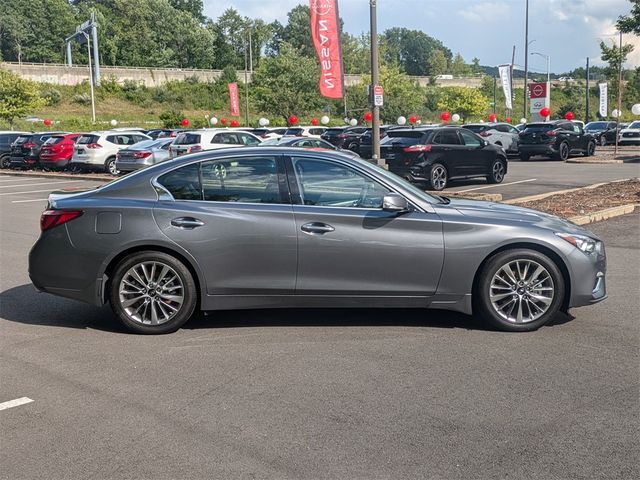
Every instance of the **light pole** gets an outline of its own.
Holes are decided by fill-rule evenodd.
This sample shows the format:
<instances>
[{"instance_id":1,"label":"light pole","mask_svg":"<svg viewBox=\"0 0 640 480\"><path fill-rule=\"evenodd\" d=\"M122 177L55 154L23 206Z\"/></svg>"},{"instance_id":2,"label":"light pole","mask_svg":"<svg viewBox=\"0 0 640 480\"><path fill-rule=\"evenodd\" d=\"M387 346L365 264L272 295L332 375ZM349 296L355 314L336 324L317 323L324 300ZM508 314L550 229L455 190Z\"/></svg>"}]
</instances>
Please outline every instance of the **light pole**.
<instances>
[{"instance_id":1,"label":"light pole","mask_svg":"<svg viewBox=\"0 0 640 480\"><path fill-rule=\"evenodd\" d=\"M527 90L528 76L528 52L529 42L528 38L529 22L529 0L526 0L525 25L525 49L524 53L525 59L524 86L524 106L523 117L526 118L528 117L527 112L527 104L528 94Z\"/></svg>"},{"instance_id":2,"label":"light pole","mask_svg":"<svg viewBox=\"0 0 640 480\"><path fill-rule=\"evenodd\" d=\"M537 55L542 57L546 59L547 71L546 93L548 101L546 106L550 108L550 95L551 97L550 90L551 87L550 82L550 56L548 55L537 52L532 52L531 55ZM548 117L544 117L547 119L548 121Z\"/></svg>"},{"instance_id":3,"label":"light pole","mask_svg":"<svg viewBox=\"0 0 640 480\"><path fill-rule=\"evenodd\" d=\"M381 167L385 164L384 160L380 158L380 108L376 105L374 91L373 91L378 84L379 80L378 63L378 50L377 27L377 0L370 0L370 32L371 54L371 80L370 95L372 111L372 157Z\"/></svg>"}]
</instances>

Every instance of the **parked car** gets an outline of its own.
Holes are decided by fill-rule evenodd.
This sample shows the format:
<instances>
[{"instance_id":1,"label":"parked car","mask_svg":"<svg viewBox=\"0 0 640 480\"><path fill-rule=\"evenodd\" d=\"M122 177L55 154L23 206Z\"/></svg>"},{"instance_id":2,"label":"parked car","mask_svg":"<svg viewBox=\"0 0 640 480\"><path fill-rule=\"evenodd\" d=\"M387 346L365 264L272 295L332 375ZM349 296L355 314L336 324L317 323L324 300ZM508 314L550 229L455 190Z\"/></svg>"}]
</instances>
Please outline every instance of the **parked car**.
<instances>
[{"instance_id":1,"label":"parked car","mask_svg":"<svg viewBox=\"0 0 640 480\"><path fill-rule=\"evenodd\" d=\"M42 146L51 136L66 132L38 132L30 134L20 135L11 146L11 150L9 162L10 168L21 169L33 168L39 166L40 151Z\"/></svg>"},{"instance_id":2,"label":"parked car","mask_svg":"<svg viewBox=\"0 0 640 480\"><path fill-rule=\"evenodd\" d=\"M29 276L38 290L100 306L108 302L116 316L132 331L147 334L169 333L183 326L196 310L214 310L304 307L405 307L446 309L480 317L497 329L522 332L537 329L553 319L558 311L592 304L606 299L606 258L602 240L583 228L546 213L510 205L429 195L377 166L333 152L316 150L251 147L203 152L164 162L89 191L52 193L41 219L41 234L29 254Z\"/></svg>"},{"instance_id":3,"label":"parked car","mask_svg":"<svg viewBox=\"0 0 640 480\"><path fill-rule=\"evenodd\" d=\"M451 180L466 178L485 177L489 183L501 183L506 175L508 166L506 154L502 148L488 142L469 130L459 127L420 127L389 130L381 143L381 155L388 165L390 171L414 183L426 184L428 189L439 191L447 187Z\"/></svg>"},{"instance_id":4,"label":"parked car","mask_svg":"<svg viewBox=\"0 0 640 480\"><path fill-rule=\"evenodd\" d=\"M293 126L288 128L282 136L305 136L309 137L320 138L323 133L327 130L327 127L321 126Z\"/></svg>"},{"instance_id":5,"label":"parked car","mask_svg":"<svg viewBox=\"0 0 640 480\"><path fill-rule=\"evenodd\" d=\"M310 137L283 137L279 139L266 140L259 145L262 147L293 147L313 149L324 149L331 150L343 153L351 157L360 158L360 156L354 151L345 149L341 149L321 139Z\"/></svg>"},{"instance_id":6,"label":"parked car","mask_svg":"<svg viewBox=\"0 0 640 480\"><path fill-rule=\"evenodd\" d=\"M26 135L31 135L33 132L15 131L0 131L0 168L8 168L10 163L11 147L12 144L18 137Z\"/></svg>"},{"instance_id":7,"label":"parked car","mask_svg":"<svg viewBox=\"0 0 640 480\"><path fill-rule=\"evenodd\" d=\"M340 148L347 148L357 150L360 136L366 132L367 128L366 126L349 126L347 127L337 127L328 129L321 137L322 139L327 141Z\"/></svg>"},{"instance_id":8,"label":"parked car","mask_svg":"<svg viewBox=\"0 0 640 480\"><path fill-rule=\"evenodd\" d=\"M160 129L156 129L150 130L145 134L153 139L164 138L175 138L180 132L185 131L185 129L165 128Z\"/></svg>"},{"instance_id":9,"label":"parked car","mask_svg":"<svg viewBox=\"0 0 640 480\"><path fill-rule=\"evenodd\" d=\"M488 142L501 147L506 151L504 152L514 154L518 153L518 149L519 133L517 129L508 123L494 122L496 123L480 123L466 124L462 126L484 138Z\"/></svg>"},{"instance_id":10,"label":"parked car","mask_svg":"<svg viewBox=\"0 0 640 480\"><path fill-rule=\"evenodd\" d=\"M358 150L359 155L363 158L368 159L372 158L372 128L368 128L359 138L358 142L359 142ZM380 134L379 138L382 139L386 136L388 130L396 128L402 128L397 125L380 125Z\"/></svg>"},{"instance_id":11,"label":"parked car","mask_svg":"<svg viewBox=\"0 0 640 480\"><path fill-rule=\"evenodd\" d=\"M71 161L67 167L75 171L88 170L97 170L104 171L113 175L117 175L118 171L116 167L116 155L120 149L126 148L144 140L149 140L150 137L137 131L128 132L119 130L117 131L109 130L111 131L99 131L83 134L77 139Z\"/></svg>"},{"instance_id":12,"label":"parked car","mask_svg":"<svg viewBox=\"0 0 640 480\"><path fill-rule=\"evenodd\" d=\"M615 138L617 134L616 126L616 122L604 121L596 121L590 122L585 126L585 131L590 134L595 138L599 145L603 146L615 143Z\"/></svg>"},{"instance_id":13,"label":"parked car","mask_svg":"<svg viewBox=\"0 0 640 480\"><path fill-rule=\"evenodd\" d=\"M580 120L571 120L572 123L576 124L581 127L580 128L584 129L585 127L585 122L584 122Z\"/></svg>"},{"instance_id":14,"label":"parked car","mask_svg":"<svg viewBox=\"0 0 640 480\"><path fill-rule=\"evenodd\" d=\"M596 149L596 142L593 136L587 133L575 123L565 120L556 120L547 122L528 123L525 129L520 133L519 156L524 161L529 160L531 156L541 155L564 161L568 159L571 154L581 153L585 156L592 156Z\"/></svg>"},{"instance_id":15,"label":"parked car","mask_svg":"<svg viewBox=\"0 0 640 480\"><path fill-rule=\"evenodd\" d=\"M53 135L46 140L42 146L40 152L40 163L43 168L48 169L62 169L67 167L73 155L75 143L81 134L77 133L70 133L66 134Z\"/></svg>"},{"instance_id":16,"label":"parked car","mask_svg":"<svg viewBox=\"0 0 640 480\"><path fill-rule=\"evenodd\" d=\"M169 151L169 147L175 139L170 137L164 138L145 140L137 143L129 147L121 149L116 155L116 169L123 174L165 161L170 159Z\"/></svg>"},{"instance_id":17,"label":"parked car","mask_svg":"<svg viewBox=\"0 0 640 480\"><path fill-rule=\"evenodd\" d=\"M526 123L520 123L515 126L516 130L519 132L523 131L526 127Z\"/></svg>"},{"instance_id":18,"label":"parked car","mask_svg":"<svg viewBox=\"0 0 640 480\"><path fill-rule=\"evenodd\" d=\"M245 130L255 135L263 140L274 139L281 138L286 132L288 128L280 127L273 128L263 127L258 128L254 128L246 129Z\"/></svg>"},{"instance_id":19,"label":"parked car","mask_svg":"<svg viewBox=\"0 0 640 480\"><path fill-rule=\"evenodd\" d=\"M248 132L242 130L222 129L203 129L201 130L186 131L179 134L169 148L171 159L186 154L200 151L231 147L254 146L260 144L261 140L256 136Z\"/></svg>"},{"instance_id":20,"label":"parked car","mask_svg":"<svg viewBox=\"0 0 640 480\"><path fill-rule=\"evenodd\" d=\"M620 130L619 141L619 145L640 145L640 121L634 121L624 129Z\"/></svg>"},{"instance_id":21,"label":"parked car","mask_svg":"<svg viewBox=\"0 0 640 480\"><path fill-rule=\"evenodd\" d=\"M562 76L558 78L559 81L572 82L576 81L574 79L574 78L567 76Z\"/></svg>"}]
</instances>

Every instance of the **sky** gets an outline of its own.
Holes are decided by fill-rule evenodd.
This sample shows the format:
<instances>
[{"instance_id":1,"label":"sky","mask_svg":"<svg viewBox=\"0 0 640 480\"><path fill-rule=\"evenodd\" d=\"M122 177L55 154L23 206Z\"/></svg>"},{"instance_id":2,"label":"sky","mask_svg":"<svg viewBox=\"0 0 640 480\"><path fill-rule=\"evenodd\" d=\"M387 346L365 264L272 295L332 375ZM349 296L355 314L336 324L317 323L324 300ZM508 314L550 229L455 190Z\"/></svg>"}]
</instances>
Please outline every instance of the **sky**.
<instances>
[{"instance_id":1,"label":"sky","mask_svg":"<svg viewBox=\"0 0 640 480\"><path fill-rule=\"evenodd\" d=\"M482 65L493 66L511 62L512 46L516 46L516 68L524 67L525 0L378 0L378 29L380 33L391 27L403 27L420 30L440 40L455 53L460 52L469 64L473 57L478 57ZM618 41L615 23L619 15L628 14L631 8L630 0L529 0L529 52L538 52L550 56L551 71L560 74L585 65L588 56L592 65L601 65L599 41ZM242 15L270 22L276 19L286 24L286 14L296 5L309 3L303 0L204 0L204 14L214 19L232 6ZM369 31L369 0L337 0L346 31L356 35ZM634 52L628 57L626 67L640 66L640 38L630 35L623 36L623 42L635 44ZM546 73L546 61L542 56L530 56L529 69L534 72Z\"/></svg>"}]
</instances>

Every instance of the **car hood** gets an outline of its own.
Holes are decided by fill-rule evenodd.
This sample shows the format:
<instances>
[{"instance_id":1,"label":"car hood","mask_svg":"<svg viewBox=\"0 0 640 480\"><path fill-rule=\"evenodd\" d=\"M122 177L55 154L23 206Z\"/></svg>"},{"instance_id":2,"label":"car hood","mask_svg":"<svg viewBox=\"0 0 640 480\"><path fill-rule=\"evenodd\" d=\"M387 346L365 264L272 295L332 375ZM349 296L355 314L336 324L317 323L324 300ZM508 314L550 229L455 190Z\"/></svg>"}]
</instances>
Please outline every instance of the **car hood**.
<instances>
[{"instance_id":1,"label":"car hood","mask_svg":"<svg viewBox=\"0 0 640 480\"><path fill-rule=\"evenodd\" d=\"M598 238L594 234L583 228L569 221L553 215L536 210L507 204L484 201L453 198L450 198L449 208L454 208L463 215L480 219L491 219L501 224L508 223L523 223L533 225L551 230L555 232L563 232L587 235L593 238Z\"/></svg>"},{"instance_id":2,"label":"car hood","mask_svg":"<svg viewBox=\"0 0 640 480\"><path fill-rule=\"evenodd\" d=\"M625 128L620 130L620 133L635 132L640 132L640 128Z\"/></svg>"}]
</instances>

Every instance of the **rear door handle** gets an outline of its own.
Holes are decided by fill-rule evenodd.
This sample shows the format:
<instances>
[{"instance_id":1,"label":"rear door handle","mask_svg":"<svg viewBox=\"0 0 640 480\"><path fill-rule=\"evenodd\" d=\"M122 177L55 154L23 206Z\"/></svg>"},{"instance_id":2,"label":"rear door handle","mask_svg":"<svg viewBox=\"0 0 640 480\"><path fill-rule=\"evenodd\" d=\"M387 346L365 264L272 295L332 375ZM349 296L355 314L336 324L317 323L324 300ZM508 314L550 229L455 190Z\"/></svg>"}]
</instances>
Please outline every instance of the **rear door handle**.
<instances>
[{"instance_id":1,"label":"rear door handle","mask_svg":"<svg viewBox=\"0 0 640 480\"><path fill-rule=\"evenodd\" d=\"M324 223L318 222L313 222L302 225L301 230L306 233L314 235L321 235L327 233L332 232L336 229L332 226Z\"/></svg>"},{"instance_id":2,"label":"rear door handle","mask_svg":"<svg viewBox=\"0 0 640 480\"><path fill-rule=\"evenodd\" d=\"M184 229L193 229L205 225L204 221L191 217L180 217L171 220L171 225L177 227Z\"/></svg>"}]
</instances>

